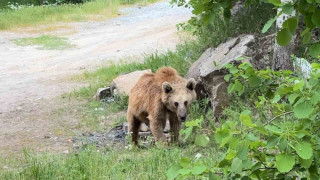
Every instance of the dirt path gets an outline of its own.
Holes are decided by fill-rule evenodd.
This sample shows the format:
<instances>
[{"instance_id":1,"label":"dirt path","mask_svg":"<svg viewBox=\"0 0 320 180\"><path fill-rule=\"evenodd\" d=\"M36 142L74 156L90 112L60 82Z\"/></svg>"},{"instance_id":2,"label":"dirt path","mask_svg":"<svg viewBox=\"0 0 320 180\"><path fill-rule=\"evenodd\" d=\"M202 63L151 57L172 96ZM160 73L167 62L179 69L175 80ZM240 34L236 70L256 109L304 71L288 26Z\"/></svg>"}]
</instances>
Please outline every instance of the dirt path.
<instances>
[{"instance_id":1,"label":"dirt path","mask_svg":"<svg viewBox=\"0 0 320 180\"><path fill-rule=\"evenodd\" d=\"M115 61L129 57L128 59L133 60L139 59L141 54L157 51L164 51L168 49L174 49L179 40L176 33L176 24L187 20L191 14L189 10L176 7L171 8L168 2L161 2L145 7L136 7L123 9L121 13L126 15L107 21L60 24L71 28L62 29L48 33L51 34L61 36L68 38L71 44L77 45L75 48L67 50L39 50L35 47L31 46L25 47L18 46L13 43L12 39L23 37L38 36L43 34L31 34L19 32L0 32L0 144L0 150L19 150L23 147L35 143L44 142L41 146L53 146L50 140L43 139L46 134L50 132L55 125L52 116L47 115L53 110L58 109L55 104L53 99L64 92L67 92L79 87L79 84L64 81L65 77L78 73L82 73L86 68L90 70L108 61Z\"/></svg>"}]
</instances>

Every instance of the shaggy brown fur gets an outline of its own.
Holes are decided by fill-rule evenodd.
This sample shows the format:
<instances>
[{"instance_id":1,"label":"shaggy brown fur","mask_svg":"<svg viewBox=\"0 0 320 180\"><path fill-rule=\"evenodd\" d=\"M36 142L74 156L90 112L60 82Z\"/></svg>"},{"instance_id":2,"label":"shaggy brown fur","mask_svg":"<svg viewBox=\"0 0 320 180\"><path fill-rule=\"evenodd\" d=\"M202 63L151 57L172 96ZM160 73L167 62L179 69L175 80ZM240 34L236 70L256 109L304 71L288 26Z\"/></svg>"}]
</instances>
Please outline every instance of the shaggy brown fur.
<instances>
[{"instance_id":1,"label":"shaggy brown fur","mask_svg":"<svg viewBox=\"0 0 320 180\"><path fill-rule=\"evenodd\" d=\"M171 141L176 141L178 140L181 121L185 121L186 119L188 107L195 98L196 100L196 94L194 90L195 84L195 80L193 79L186 80L180 76L178 74L176 70L170 67L161 67L155 74L149 73L143 75L131 91L129 98L129 103L127 115L127 118L129 126L129 132L132 133L132 140L136 145L138 142L138 133L141 122L150 123L151 131L156 141L165 141L165 137L163 131L166 123L166 119L169 118L171 133Z\"/></svg>"}]
</instances>

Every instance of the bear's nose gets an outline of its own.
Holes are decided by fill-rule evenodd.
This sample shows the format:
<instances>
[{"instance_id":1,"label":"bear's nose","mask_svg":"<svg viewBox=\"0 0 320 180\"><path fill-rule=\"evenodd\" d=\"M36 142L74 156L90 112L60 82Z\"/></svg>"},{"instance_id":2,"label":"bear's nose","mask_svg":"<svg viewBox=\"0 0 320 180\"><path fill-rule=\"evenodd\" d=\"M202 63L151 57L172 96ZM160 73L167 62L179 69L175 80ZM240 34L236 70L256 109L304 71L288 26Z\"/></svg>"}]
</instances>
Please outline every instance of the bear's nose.
<instances>
[{"instance_id":1,"label":"bear's nose","mask_svg":"<svg viewBox=\"0 0 320 180\"><path fill-rule=\"evenodd\" d=\"M186 116L182 116L184 117L180 117L181 122L185 122L186 118Z\"/></svg>"}]
</instances>

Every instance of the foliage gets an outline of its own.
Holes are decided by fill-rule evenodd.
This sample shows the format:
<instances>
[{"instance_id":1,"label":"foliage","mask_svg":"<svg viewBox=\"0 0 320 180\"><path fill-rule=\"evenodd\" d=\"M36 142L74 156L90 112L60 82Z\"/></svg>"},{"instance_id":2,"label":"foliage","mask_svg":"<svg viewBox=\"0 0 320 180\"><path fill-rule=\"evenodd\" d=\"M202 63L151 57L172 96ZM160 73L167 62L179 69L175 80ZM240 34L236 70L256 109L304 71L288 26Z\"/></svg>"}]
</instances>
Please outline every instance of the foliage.
<instances>
[{"instance_id":1,"label":"foliage","mask_svg":"<svg viewBox=\"0 0 320 180\"><path fill-rule=\"evenodd\" d=\"M312 71L308 79L297 76L290 71L271 71L270 69L257 71L248 63L243 63L237 67L231 64L226 65L230 73L224 77L230 83L228 91L236 101L246 102L247 106L241 112L238 119L229 119L216 129L215 135L215 139L219 146L225 153L220 159L220 162L212 166L206 166L198 177L207 176L214 178L235 179L233 178L250 179L285 179L289 178L294 179L298 178L319 179L320 155L320 143L319 139L320 121L319 122L320 86L319 82L320 74L320 64L312 63ZM175 166L179 170L177 176L189 177L184 173L199 165L190 165L187 170L180 170ZM180 163L180 169L186 169ZM178 160L184 162L187 160Z\"/></svg>"},{"instance_id":2,"label":"foliage","mask_svg":"<svg viewBox=\"0 0 320 180\"><path fill-rule=\"evenodd\" d=\"M303 17L303 21L306 25L305 29L301 34L304 44L308 44L310 42L309 52L311 56L317 58L320 54L320 43L311 39L313 33L316 33L316 29L319 29L320 25L320 2L317 0L295 0L291 1L269 0L246 0L245 3L247 5L255 3L267 3L271 4L275 7L281 9L276 16L267 21L262 31L263 33L267 32L272 25L281 14L286 14L290 15L294 12L294 16L290 17L284 22L281 30L277 34L276 39L278 44L282 46L288 45L292 38L298 26L300 20L299 16L302 15ZM231 7L239 0L222 0L206 1L192 0L188 1L184 0L172 0L172 3L176 3L180 6L191 7L193 10L192 12L195 16L190 19L189 23L197 27L197 30L203 24L212 24L216 18L223 18L227 21L229 21L231 17Z\"/></svg>"}]
</instances>

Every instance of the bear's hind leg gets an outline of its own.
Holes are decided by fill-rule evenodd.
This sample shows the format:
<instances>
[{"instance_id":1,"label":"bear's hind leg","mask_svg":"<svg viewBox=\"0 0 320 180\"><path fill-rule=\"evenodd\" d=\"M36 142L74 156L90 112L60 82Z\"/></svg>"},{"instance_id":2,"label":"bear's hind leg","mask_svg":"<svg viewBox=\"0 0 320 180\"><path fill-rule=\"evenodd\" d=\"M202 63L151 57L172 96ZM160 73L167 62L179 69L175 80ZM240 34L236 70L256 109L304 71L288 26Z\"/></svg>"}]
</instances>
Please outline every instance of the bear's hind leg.
<instances>
[{"instance_id":1,"label":"bear's hind leg","mask_svg":"<svg viewBox=\"0 0 320 180\"><path fill-rule=\"evenodd\" d=\"M131 133L132 138L132 142L136 145L138 145L139 131L139 130L141 123L133 114L129 113L127 115L128 124L128 128L130 135Z\"/></svg>"}]
</instances>

